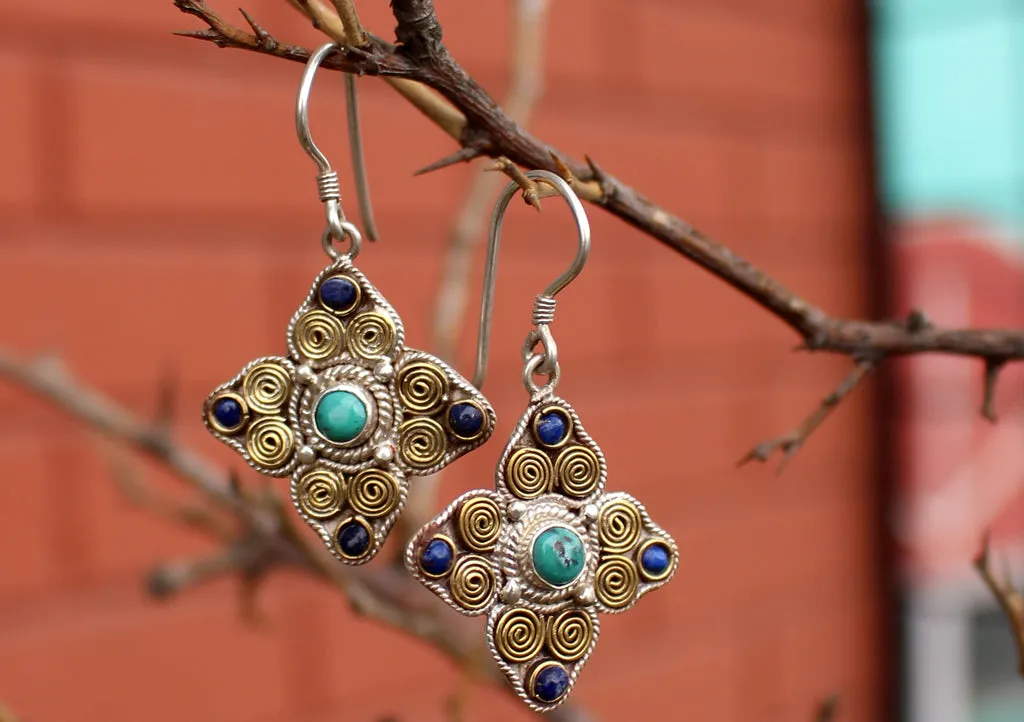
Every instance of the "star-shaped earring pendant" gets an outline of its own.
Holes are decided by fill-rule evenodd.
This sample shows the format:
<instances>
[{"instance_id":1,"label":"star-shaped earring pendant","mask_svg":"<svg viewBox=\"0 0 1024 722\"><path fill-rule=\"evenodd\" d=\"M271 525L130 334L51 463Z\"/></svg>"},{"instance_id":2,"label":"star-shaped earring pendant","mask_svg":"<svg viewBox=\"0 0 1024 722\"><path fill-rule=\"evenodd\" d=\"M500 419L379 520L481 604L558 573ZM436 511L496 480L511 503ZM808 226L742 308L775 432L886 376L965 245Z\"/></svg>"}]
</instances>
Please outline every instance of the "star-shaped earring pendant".
<instances>
[{"instance_id":1,"label":"star-shaped earring pendant","mask_svg":"<svg viewBox=\"0 0 1024 722\"><path fill-rule=\"evenodd\" d=\"M605 493L606 465L602 452L583 427L573 407L547 390L535 393L497 465L495 491L474 490L460 496L412 539L405 554L409 571L454 608L465 615L487 615L487 641L494 657L520 697L535 711L548 712L565 701L598 639L600 612L613 614L626 611L642 596L668 582L679 564L675 541L653 521L639 501L624 492Z\"/></svg>"},{"instance_id":2,"label":"star-shaped earring pendant","mask_svg":"<svg viewBox=\"0 0 1024 722\"><path fill-rule=\"evenodd\" d=\"M350 564L364 564L377 554L406 503L410 476L431 475L487 441L497 422L492 408L484 397L451 367L432 355L405 347L403 325L395 310L348 258L342 257L321 272L288 327L288 357L262 357L247 364L234 379L218 387L204 402L204 421L214 436L236 450L255 470L273 477L291 476L291 497L297 510L339 559Z\"/></svg>"}]
</instances>

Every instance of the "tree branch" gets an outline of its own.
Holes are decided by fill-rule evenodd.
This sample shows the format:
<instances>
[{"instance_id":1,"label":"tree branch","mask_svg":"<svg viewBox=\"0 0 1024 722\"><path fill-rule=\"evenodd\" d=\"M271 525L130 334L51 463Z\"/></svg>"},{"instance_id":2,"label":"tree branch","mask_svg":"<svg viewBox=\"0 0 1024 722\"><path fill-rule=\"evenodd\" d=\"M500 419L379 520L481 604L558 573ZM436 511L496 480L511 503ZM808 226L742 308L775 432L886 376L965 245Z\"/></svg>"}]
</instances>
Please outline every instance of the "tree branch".
<instances>
[{"instance_id":1,"label":"tree branch","mask_svg":"<svg viewBox=\"0 0 1024 722\"><path fill-rule=\"evenodd\" d=\"M431 0L392 0L399 46L392 46L371 35L366 50L348 49L327 59L323 67L349 72L415 81L434 89L448 101L443 107L436 102L413 103L460 144L462 150L451 159L456 162L482 155L505 158L527 169L548 169L566 177L579 195L679 253L722 280L778 318L802 338L805 350L843 354L857 359L877 353L881 358L918 353L940 353L976 357L991 365L1024 359L1024 330L952 329L894 321L867 321L836 318L797 295L759 269L600 168L591 158L580 164L524 131L456 62L442 42L443 32ZM235 29L209 10L200 0L175 0L179 8L202 19L210 28L188 34L224 47L241 48L304 63L309 51Z\"/></svg>"},{"instance_id":2,"label":"tree branch","mask_svg":"<svg viewBox=\"0 0 1024 722\"><path fill-rule=\"evenodd\" d=\"M775 451L783 451L783 456L778 468L780 474L788 461L799 451L805 441L850 393L877 367L880 359L860 360L851 372L838 386L834 391L824 398L817 408L797 426L785 434L757 445L739 461L740 466L754 460L766 462Z\"/></svg>"},{"instance_id":3,"label":"tree branch","mask_svg":"<svg viewBox=\"0 0 1024 722\"><path fill-rule=\"evenodd\" d=\"M1004 574L1001 579L993 569L991 563L990 535L986 534L981 551L975 560L974 565L985 583L998 602L1005 616L1011 627L1018 654L1019 675L1024 676L1024 596L1014 586L1008 574Z\"/></svg>"}]
</instances>

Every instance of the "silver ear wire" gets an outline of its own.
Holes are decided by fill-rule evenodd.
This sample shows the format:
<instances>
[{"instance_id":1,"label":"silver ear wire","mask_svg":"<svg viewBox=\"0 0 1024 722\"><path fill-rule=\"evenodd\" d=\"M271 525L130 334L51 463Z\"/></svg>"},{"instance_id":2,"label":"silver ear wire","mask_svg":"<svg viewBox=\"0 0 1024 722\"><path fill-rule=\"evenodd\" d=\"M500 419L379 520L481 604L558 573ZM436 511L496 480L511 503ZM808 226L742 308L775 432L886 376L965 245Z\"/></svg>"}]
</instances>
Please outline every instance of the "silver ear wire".
<instances>
[{"instance_id":1,"label":"silver ear wire","mask_svg":"<svg viewBox=\"0 0 1024 722\"><path fill-rule=\"evenodd\" d=\"M572 282L581 272L588 258L590 249L590 228L584 207L570 185L555 173L542 170L534 170L524 173L527 178L540 180L552 186L568 204L573 214L578 233L577 253L570 267L535 297L532 320L535 327L528 336L524 345L524 384L529 377L527 387L532 393L537 390L532 381L533 373L545 373L549 375L549 385L553 387L559 376L556 346L549 327L554 319L556 304L555 296ZM511 182L499 197L491 219L487 251L478 339L476 365L472 383L480 390L486 377L493 315L498 251L503 218L510 201L519 189L518 183ZM543 347L543 353L533 354L533 348L539 341Z\"/></svg>"},{"instance_id":2,"label":"silver ear wire","mask_svg":"<svg viewBox=\"0 0 1024 722\"><path fill-rule=\"evenodd\" d=\"M325 204L327 224L322 240L325 252L334 259L340 256L333 243L348 237L351 246L346 255L352 259L360 252L362 236L354 225L347 221L341 205L340 186L337 173L312 139L308 116L309 99L316 72L327 55L341 47L335 43L329 43L320 47L310 56L301 79L296 101L295 118L296 128L300 144L318 166L317 184L320 201ZM367 235L374 241L377 236L369 195L358 110L358 102L354 79L346 73L346 106L348 132L359 205L367 230Z\"/></svg>"}]
</instances>

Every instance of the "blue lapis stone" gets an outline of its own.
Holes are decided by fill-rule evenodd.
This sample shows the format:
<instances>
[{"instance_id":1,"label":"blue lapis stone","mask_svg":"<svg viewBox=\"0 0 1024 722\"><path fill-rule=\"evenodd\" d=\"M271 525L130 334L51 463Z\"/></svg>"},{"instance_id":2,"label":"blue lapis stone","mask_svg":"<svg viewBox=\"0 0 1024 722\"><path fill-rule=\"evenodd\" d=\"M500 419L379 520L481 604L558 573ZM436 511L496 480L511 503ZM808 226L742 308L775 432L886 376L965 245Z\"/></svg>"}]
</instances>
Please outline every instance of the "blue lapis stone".
<instances>
[{"instance_id":1,"label":"blue lapis stone","mask_svg":"<svg viewBox=\"0 0 1024 722\"><path fill-rule=\"evenodd\" d=\"M559 443L565 438L567 431L567 419L562 413L551 411L540 416L536 424L536 432L538 439L544 444L549 445L555 445Z\"/></svg>"},{"instance_id":2,"label":"blue lapis stone","mask_svg":"<svg viewBox=\"0 0 1024 722\"><path fill-rule=\"evenodd\" d=\"M536 698L546 703L553 703L560 699L565 693L569 685L569 675L563 666L554 664L545 667L538 672L534 680L533 693Z\"/></svg>"},{"instance_id":3,"label":"blue lapis stone","mask_svg":"<svg viewBox=\"0 0 1024 722\"><path fill-rule=\"evenodd\" d=\"M363 555L369 547L370 543L370 536L368 530L361 524L355 521L350 521L341 525L337 533L338 545L344 555L351 558L357 558Z\"/></svg>"},{"instance_id":4,"label":"blue lapis stone","mask_svg":"<svg viewBox=\"0 0 1024 722\"><path fill-rule=\"evenodd\" d=\"M451 568L454 556L454 551L451 545L444 539L435 538L428 543L421 554L420 563L421 569L429 575L437 577L444 575Z\"/></svg>"},{"instance_id":5,"label":"blue lapis stone","mask_svg":"<svg viewBox=\"0 0 1024 722\"><path fill-rule=\"evenodd\" d=\"M236 400L229 397L218 399L214 406L213 414L218 424L227 429L233 429L240 425L243 417L243 410L241 404Z\"/></svg>"},{"instance_id":6,"label":"blue lapis stone","mask_svg":"<svg viewBox=\"0 0 1024 722\"><path fill-rule=\"evenodd\" d=\"M328 307L336 311L350 310L356 301L358 294L358 289L354 283L347 278L339 277L334 277L326 280L321 284L319 293L321 301Z\"/></svg>"},{"instance_id":7,"label":"blue lapis stone","mask_svg":"<svg viewBox=\"0 0 1024 722\"><path fill-rule=\"evenodd\" d=\"M650 576L657 577L663 575L668 568L671 562L671 554L668 548L664 544L658 543L649 545L645 548L641 556L641 563L644 569Z\"/></svg>"},{"instance_id":8,"label":"blue lapis stone","mask_svg":"<svg viewBox=\"0 0 1024 722\"><path fill-rule=\"evenodd\" d=\"M462 402L453 404L449 411L449 423L451 428L457 436L464 438L471 438L477 435L483 426L484 416L480 409L474 404Z\"/></svg>"}]
</instances>

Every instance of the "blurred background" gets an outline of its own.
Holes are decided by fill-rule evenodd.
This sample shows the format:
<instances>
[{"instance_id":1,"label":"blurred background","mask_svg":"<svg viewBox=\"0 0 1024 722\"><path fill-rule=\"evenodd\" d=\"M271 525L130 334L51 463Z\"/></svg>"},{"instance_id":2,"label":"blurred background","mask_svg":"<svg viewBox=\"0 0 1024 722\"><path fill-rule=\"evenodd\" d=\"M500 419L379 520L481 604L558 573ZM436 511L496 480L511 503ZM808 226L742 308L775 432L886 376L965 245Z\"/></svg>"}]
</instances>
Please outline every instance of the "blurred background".
<instances>
[{"instance_id":1,"label":"blurred background","mask_svg":"<svg viewBox=\"0 0 1024 722\"><path fill-rule=\"evenodd\" d=\"M597 209L589 208L595 243L586 271L561 297L556 325L563 373L561 388L609 460L609 487L634 493L679 544L682 564L672 583L625 615L603 618L600 641L572 696L599 720L812 721L820 700L838 693L841 722L1020 722L1024 703L1009 629L969 564L986 526L1010 561L1024 525L1024 376L1010 367L999 386L997 426L980 419L981 364L952 358L908 359L851 395L778 476L775 464L735 467L751 446L791 429L848 373L847 359L792 353L798 339L783 324L681 257ZM551 0L543 48L543 94L527 127L573 158L584 154L836 317L897 316L919 306L942 325L1021 326L1024 318L1021 224L1024 16L1014 0L637 0ZM55 353L81 382L142 415L155 413L162 380L173 376L177 440L256 481L201 425L205 395L254 357L284 352L287 322L324 264L314 167L295 139L292 105L302 66L172 36L170 31L202 27L166 0L23 3L1 1L0 24L0 348L17 359ZM222 579L161 603L147 596L142 579L157 564L208 555L211 543L129 503L112 480L110 454L93 433L16 384L0 379L0 680L0 699L25 722L66 720L260 722L431 722L450 719L445 704L461 684L459 671L429 647L354 616L339 593L297 573L274 573L260 587L258 626L240 615L237 583ZM481 161L414 178L412 172L455 150L453 143L380 81L359 82L369 176L381 240L365 246L358 264L402 315L410 345L429 350L445 248ZM493 482L493 463L527 400L518 378L531 300L572 258L573 230L566 210L550 199L542 216L514 204L505 227L488 394L500 417L493 441L446 470L438 502ZM498 99L508 90L514 6L511 1L437 0L447 46ZM313 91L313 135L340 171L349 214L357 217L349 169L341 76L324 74ZM312 46L324 40L282 0L249 0L244 8L279 40ZM475 687L463 719L513 722L534 716L502 689ZM456 367L470 376L482 258L476 252ZM394 21L384 0L363 0L357 4L366 28L390 39ZM147 480L171 495L183 489L167 472L142 460ZM212 7L242 25L231 2Z\"/></svg>"}]
</instances>

